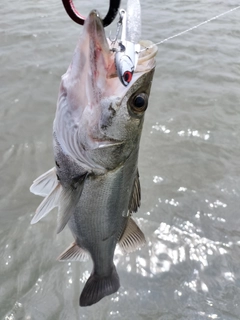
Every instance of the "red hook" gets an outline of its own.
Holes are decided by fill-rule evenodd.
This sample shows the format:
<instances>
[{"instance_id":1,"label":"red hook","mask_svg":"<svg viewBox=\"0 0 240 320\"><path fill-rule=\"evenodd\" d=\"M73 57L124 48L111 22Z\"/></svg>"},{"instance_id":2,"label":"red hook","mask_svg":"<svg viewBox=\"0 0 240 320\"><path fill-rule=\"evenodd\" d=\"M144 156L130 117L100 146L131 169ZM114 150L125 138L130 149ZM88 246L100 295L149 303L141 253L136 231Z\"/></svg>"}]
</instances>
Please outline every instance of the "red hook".
<instances>
[{"instance_id":1,"label":"red hook","mask_svg":"<svg viewBox=\"0 0 240 320\"><path fill-rule=\"evenodd\" d=\"M73 3L73 0L62 0L64 6L66 11L72 20L81 25L83 25L86 18L79 13L76 9ZM110 0L110 4L108 12L104 19L102 20L103 22L103 26L105 27L111 24L111 23L117 15L121 0Z\"/></svg>"}]
</instances>

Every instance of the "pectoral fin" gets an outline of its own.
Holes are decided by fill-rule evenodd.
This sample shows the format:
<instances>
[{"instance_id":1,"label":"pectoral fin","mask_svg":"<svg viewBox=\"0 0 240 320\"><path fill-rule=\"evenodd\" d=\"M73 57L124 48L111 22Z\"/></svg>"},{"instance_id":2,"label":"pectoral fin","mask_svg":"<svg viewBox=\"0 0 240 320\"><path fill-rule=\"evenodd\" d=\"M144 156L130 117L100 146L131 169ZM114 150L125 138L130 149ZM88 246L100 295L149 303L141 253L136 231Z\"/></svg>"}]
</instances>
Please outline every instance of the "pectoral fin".
<instances>
[{"instance_id":1,"label":"pectoral fin","mask_svg":"<svg viewBox=\"0 0 240 320\"><path fill-rule=\"evenodd\" d=\"M75 242L74 242L60 255L57 259L61 261L86 261L89 257L88 252L83 249Z\"/></svg>"},{"instance_id":2,"label":"pectoral fin","mask_svg":"<svg viewBox=\"0 0 240 320\"><path fill-rule=\"evenodd\" d=\"M141 189L140 185L139 174L138 169L137 172L134 183L132 192L132 196L129 203L129 211L130 213L134 212L138 212L137 211L140 206L141 200Z\"/></svg>"},{"instance_id":3,"label":"pectoral fin","mask_svg":"<svg viewBox=\"0 0 240 320\"><path fill-rule=\"evenodd\" d=\"M31 192L34 194L45 197L46 196L57 186L58 182L58 180L56 174L56 169L54 166L53 168L43 174L33 181L33 183L30 188L30 192Z\"/></svg>"},{"instance_id":4,"label":"pectoral fin","mask_svg":"<svg viewBox=\"0 0 240 320\"><path fill-rule=\"evenodd\" d=\"M55 187L50 193L47 197L45 197L38 207L34 216L32 220L31 219L31 224L35 224L36 223L48 214L53 208L58 206L59 199L62 192L62 187L59 182L58 183Z\"/></svg>"},{"instance_id":5,"label":"pectoral fin","mask_svg":"<svg viewBox=\"0 0 240 320\"><path fill-rule=\"evenodd\" d=\"M85 178L88 174L86 173L75 178L70 186L67 188L62 187L62 186L56 175L56 169L54 168L44 174L34 181L33 185L31 186L30 191L34 193L39 195L46 196L37 209L35 215L30 223L32 224L36 223L44 217L55 207L59 207L59 217L58 224L57 233L61 232L67 223L70 217L73 213L80 198L83 188Z\"/></svg>"},{"instance_id":6,"label":"pectoral fin","mask_svg":"<svg viewBox=\"0 0 240 320\"><path fill-rule=\"evenodd\" d=\"M124 253L129 253L134 251L145 244L146 242L145 237L143 233L132 218L129 218L127 224L127 225L119 241L119 245L121 249Z\"/></svg>"},{"instance_id":7,"label":"pectoral fin","mask_svg":"<svg viewBox=\"0 0 240 320\"><path fill-rule=\"evenodd\" d=\"M57 233L59 233L63 230L67 223L70 217L74 212L77 204L79 200L83 189L84 183L84 181L87 175L87 173L85 173L85 174L78 177L78 178L74 179L74 183L68 188L67 189L63 188L60 199L59 210L59 218L58 222Z\"/></svg>"}]
</instances>

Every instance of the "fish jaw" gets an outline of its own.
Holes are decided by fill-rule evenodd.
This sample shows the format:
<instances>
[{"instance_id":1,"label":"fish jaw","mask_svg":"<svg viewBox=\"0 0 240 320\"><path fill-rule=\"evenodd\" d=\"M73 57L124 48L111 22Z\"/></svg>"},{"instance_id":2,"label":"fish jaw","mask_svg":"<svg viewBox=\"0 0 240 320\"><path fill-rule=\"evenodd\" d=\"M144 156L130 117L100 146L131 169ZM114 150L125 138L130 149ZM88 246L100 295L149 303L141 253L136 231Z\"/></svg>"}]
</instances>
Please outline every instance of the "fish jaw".
<instances>
[{"instance_id":1,"label":"fish jaw","mask_svg":"<svg viewBox=\"0 0 240 320\"><path fill-rule=\"evenodd\" d=\"M59 93L57 108L53 127L54 143L60 145L64 153L70 155L74 160L78 160L82 166L90 170L97 165L86 154L86 150L95 149L99 146L108 145L121 143L121 141L106 136L98 129L101 116L101 109L99 106L106 97L112 96L118 87L117 81L111 81L113 75L116 71L114 60L114 54L110 51L108 41L99 15L96 11L92 11L85 22L82 34L76 47L72 61L67 71L62 77ZM93 131L98 133L93 138Z\"/></svg>"},{"instance_id":2,"label":"fish jaw","mask_svg":"<svg viewBox=\"0 0 240 320\"><path fill-rule=\"evenodd\" d=\"M133 146L132 140L137 146L139 141L144 114L138 117L133 117L129 111L129 99L137 92L143 91L149 95L155 63L154 57L156 53L149 58L145 57L143 63L140 54L139 59L139 68L137 67L130 85L127 88L122 85L117 76L116 69L114 62L114 54L110 49L100 17L96 11L92 11L84 24L83 32L79 41L73 57L72 62L67 71L63 76L61 82L57 109L53 127L54 143L60 145L62 152L68 155L82 167L89 172L100 172L105 173L107 169L112 169L119 164L124 162L128 158ZM112 154L114 151L118 156L117 160L116 156L113 163L108 163L108 159L113 159Z\"/></svg>"},{"instance_id":3,"label":"fish jaw","mask_svg":"<svg viewBox=\"0 0 240 320\"><path fill-rule=\"evenodd\" d=\"M89 15L84 25L83 31L78 43L71 63L66 73L62 79L62 84L60 88L60 93L67 93L69 98L69 107L73 110L82 111L89 104L92 108L96 107L104 93L107 86L107 81L111 74L115 72L114 59L114 54L110 51L109 46L102 23L102 21L97 11L93 10Z\"/></svg>"}]
</instances>

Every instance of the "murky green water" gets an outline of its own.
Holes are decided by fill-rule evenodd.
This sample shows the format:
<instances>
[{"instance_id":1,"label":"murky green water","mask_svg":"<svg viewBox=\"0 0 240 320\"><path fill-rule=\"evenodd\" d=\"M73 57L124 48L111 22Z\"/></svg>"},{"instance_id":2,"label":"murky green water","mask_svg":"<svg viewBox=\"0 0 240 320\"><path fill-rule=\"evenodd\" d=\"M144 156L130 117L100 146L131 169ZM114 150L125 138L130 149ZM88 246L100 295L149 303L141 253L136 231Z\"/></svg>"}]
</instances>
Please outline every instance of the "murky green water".
<instances>
[{"instance_id":1,"label":"murky green water","mask_svg":"<svg viewBox=\"0 0 240 320\"><path fill-rule=\"evenodd\" d=\"M41 199L29 193L29 186L36 177L53 166L52 140L51 135L60 78L70 62L81 28L72 22L65 13L60 0L14 1L0 2L1 75L0 96L0 155L0 305L0 318L7 320L23 319L48 320L102 319L187 320L218 319L227 320L240 319L240 159L240 57L239 32L240 9L233 12L182 36L160 45L150 103L145 120L139 163L142 192L142 205L136 216L148 239L148 245L141 250L125 257L116 251L116 262L121 281L121 287L118 293L107 298L89 308L78 308L79 295L91 269L91 263L61 263L54 260L73 240L67 228L56 237L56 211L50 214L37 225L30 226L30 220ZM157 1L148 0L142 1L143 23L143 39L158 41L175 34L238 5L238 1ZM108 5L95 0L91 2L78 1L77 8L86 14L94 7L104 14Z\"/></svg>"}]
</instances>

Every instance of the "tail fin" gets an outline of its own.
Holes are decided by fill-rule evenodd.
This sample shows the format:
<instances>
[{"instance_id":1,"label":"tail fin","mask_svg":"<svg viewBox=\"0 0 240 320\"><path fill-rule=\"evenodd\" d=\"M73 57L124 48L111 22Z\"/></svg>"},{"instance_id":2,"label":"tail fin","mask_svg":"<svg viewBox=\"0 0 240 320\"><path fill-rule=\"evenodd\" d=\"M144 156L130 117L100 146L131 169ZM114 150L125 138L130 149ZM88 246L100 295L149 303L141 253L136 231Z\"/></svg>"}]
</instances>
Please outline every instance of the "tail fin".
<instances>
[{"instance_id":1,"label":"tail fin","mask_svg":"<svg viewBox=\"0 0 240 320\"><path fill-rule=\"evenodd\" d=\"M114 293L119 289L120 285L119 279L115 266L113 266L112 273L106 277L102 277L94 273L91 275L87 281L83 290L80 297L80 306L89 306L96 303L104 297L106 296Z\"/></svg>"}]
</instances>

